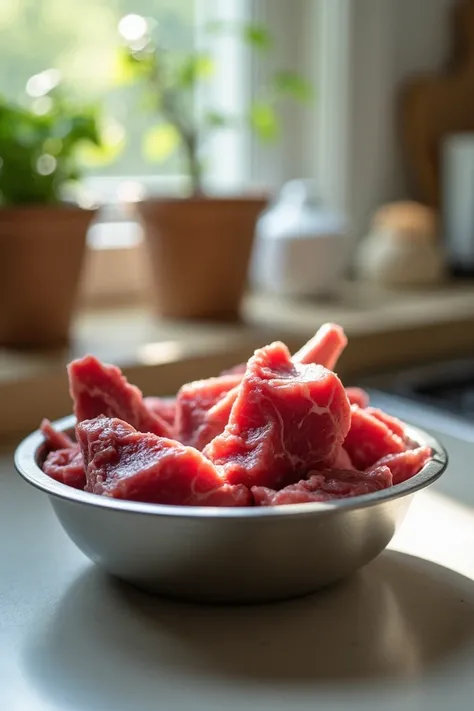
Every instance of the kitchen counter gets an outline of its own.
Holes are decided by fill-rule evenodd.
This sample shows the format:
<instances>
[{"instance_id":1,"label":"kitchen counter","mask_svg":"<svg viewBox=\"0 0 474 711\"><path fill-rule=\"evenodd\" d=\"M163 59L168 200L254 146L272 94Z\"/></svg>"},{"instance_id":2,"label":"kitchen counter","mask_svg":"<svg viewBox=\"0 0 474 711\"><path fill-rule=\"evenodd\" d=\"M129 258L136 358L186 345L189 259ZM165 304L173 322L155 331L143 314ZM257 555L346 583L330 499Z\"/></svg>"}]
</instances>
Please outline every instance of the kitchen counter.
<instances>
[{"instance_id":1,"label":"kitchen counter","mask_svg":"<svg viewBox=\"0 0 474 711\"><path fill-rule=\"evenodd\" d=\"M311 711L317 707L329 711L469 711L472 707L474 684L474 481L468 464L474 453L474 437L467 441L443 432L440 437L450 453L452 462L447 472L433 488L416 496L401 531L388 550L354 578L318 594L287 603L253 607L204 607L181 604L149 597L100 573L72 544L62 530L46 497L23 482L14 472L10 453L4 452L0 464L0 708L11 711L154 711L158 708L168 711L243 711ZM412 422L426 425L426 416L411 412Z\"/></svg>"},{"instance_id":2,"label":"kitchen counter","mask_svg":"<svg viewBox=\"0 0 474 711\"><path fill-rule=\"evenodd\" d=\"M277 339L284 340L294 351L312 336L322 322L331 321L340 323L345 329L351 343L338 364L338 371L345 380L409 363L446 358L474 353L474 285L454 284L435 289L395 291L367 284L347 283L341 285L332 298L325 301L291 301L256 295L249 295L244 303L242 321L235 323L173 322L156 319L148 308L136 305L97 309L81 313L76 321L72 342L68 348L47 353L19 353L0 348L0 440L15 440L21 434L35 428L43 415L55 419L68 413L70 408L65 367L70 359L89 353L121 365L129 378L147 394L173 394L183 382L216 374L220 370L247 359L255 348Z\"/></svg>"},{"instance_id":3,"label":"kitchen counter","mask_svg":"<svg viewBox=\"0 0 474 711\"><path fill-rule=\"evenodd\" d=\"M146 364L151 365L169 361L182 355L171 349L154 358L149 345L156 343L180 343L193 352L212 352L277 335L297 344L310 337L321 323L328 321L340 323L353 340L424 330L426 344L423 349L422 339L417 339L417 350L422 349L425 356L434 343L442 355L452 354L450 343L454 338L453 348L474 344L474 336L466 333L466 325L474 325L474 284L452 283L436 289L392 290L375 285L348 282L340 285L331 298L324 300L289 300L265 295L251 294L244 301L241 321L233 323L161 320L156 318L147 306L136 304L112 306L83 310L76 319L70 347L47 353L23 352L0 348L0 383L22 379L62 368L71 359L91 350L102 358L113 358L125 365ZM452 333L448 343L436 342L439 327ZM350 353L346 354L346 368L358 367ZM400 358L398 347L395 361ZM410 343L404 343L405 348L410 349ZM382 356L384 366L387 356Z\"/></svg>"}]
</instances>

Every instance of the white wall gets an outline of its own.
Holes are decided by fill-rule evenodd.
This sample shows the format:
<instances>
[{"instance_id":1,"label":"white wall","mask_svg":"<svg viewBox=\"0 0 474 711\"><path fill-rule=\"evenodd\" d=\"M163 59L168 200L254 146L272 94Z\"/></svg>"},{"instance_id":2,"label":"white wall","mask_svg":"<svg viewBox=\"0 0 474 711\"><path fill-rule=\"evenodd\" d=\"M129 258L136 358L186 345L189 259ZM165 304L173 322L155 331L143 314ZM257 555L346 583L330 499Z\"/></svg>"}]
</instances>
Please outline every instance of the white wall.
<instances>
[{"instance_id":1,"label":"white wall","mask_svg":"<svg viewBox=\"0 0 474 711\"><path fill-rule=\"evenodd\" d=\"M330 203L343 209L352 219L356 236L365 232L372 211L383 202L408 197L397 130L397 89L401 80L416 72L434 69L441 65L448 51L450 27L449 10L458 0L217 0L229 13L230 8L257 22L264 22L276 39L277 51L265 59L254 55L241 74L245 81L243 101L248 101L261 85L269 68L289 67L303 72L316 86L317 96L315 107L301 109L293 104L284 115L284 130L278 144L269 149L247 134L240 134L234 151L241 162L244 182L254 181L276 189L289 178L314 175L319 180L322 196ZM224 150L217 150L215 156L224 178L229 167L221 161ZM207 0L215 13L216 0ZM230 86L231 101L237 92Z\"/></svg>"},{"instance_id":2,"label":"white wall","mask_svg":"<svg viewBox=\"0 0 474 711\"><path fill-rule=\"evenodd\" d=\"M318 19L319 0L239 0L242 5L246 2L248 15L251 21L262 24L270 30L275 42L275 48L264 56L253 53L249 58L249 99L255 99L272 72L284 69L296 71L306 78L313 86L317 87L319 54L315 38ZM304 105L291 100L283 106L280 115L282 131L277 143L264 147L255 137L251 137L250 144L251 163L249 173L251 179L268 187L278 188L288 179L311 175L315 171L316 153L316 130L319 104L316 100Z\"/></svg>"},{"instance_id":3,"label":"white wall","mask_svg":"<svg viewBox=\"0 0 474 711\"><path fill-rule=\"evenodd\" d=\"M329 20L321 25L325 34L319 41L339 46L345 58L343 67L326 66L321 77L322 87L330 84L331 70L337 78L339 95L334 96L334 89L322 93L320 110L324 116L321 149L318 155L318 174L326 176L327 198L347 211L352 218L356 235L360 236L366 229L373 210L386 201L408 197L408 190L403 170L397 123L397 91L401 80L414 73L438 68L448 53L450 32L449 10L457 0L319 0ZM331 136L328 128L342 119L344 124Z\"/></svg>"}]
</instances>

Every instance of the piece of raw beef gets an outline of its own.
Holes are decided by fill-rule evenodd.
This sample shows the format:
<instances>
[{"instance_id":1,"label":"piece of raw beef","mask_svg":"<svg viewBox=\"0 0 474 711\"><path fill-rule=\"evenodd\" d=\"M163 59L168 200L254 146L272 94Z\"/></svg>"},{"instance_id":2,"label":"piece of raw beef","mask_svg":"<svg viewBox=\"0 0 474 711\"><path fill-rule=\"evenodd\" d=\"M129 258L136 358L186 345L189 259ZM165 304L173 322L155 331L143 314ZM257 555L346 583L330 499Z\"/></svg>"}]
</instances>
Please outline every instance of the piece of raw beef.
<instances>
[{"instance_id":1,"label":"piece of raw beef","mask_svg":"<svg viewBox=\"0 0 474 711\"><path fill-rule=\"evenodd\" d=\"M78 423L76 430L86 468L86 491L116 498L162 504L196 506L247 506L253 503L249 490L243 486L233 486L224 481L210 461L194 448L187 447L175 441L147 433L137 432L130 424L115 418L100 417Z\"/></svg>"},{"instance_id":2,"label":"piece of raw beef","mask_svg":"<svg viewBox=\"0 0 474 711\"><path fill-rule=\"evenodd\" d=\"M81 359L71 362L68 367L70 390L74 403L74 412L79 422L103 415L109 417L116 417L125 421L141 432L150 432L159 436L169 437L173 435L172 428L163 418L149 410L144 402L142 394L139 389L128 382L118 367L103 364L93 356L87 356Z\"/></svg>"},{"instance_id":3,"label":"piece of raw beef","mask_svg":"<svg viewBox=\"0 0 474 711\"><path fill-rule=\"evenodd\" d=\"M300 479L310 469L333 466L350 426L350 406L342 384L334 373L319 365L293 363L286 345L276 342L255 352L249 362L225 430L205 448L204 452L220 469L231 484L244 484L248 486L266 486L277 489Z\"/></svg>"},{"instance_id":4,"label":"piece of raw beef","mask_svg":"<svg viewBox=\"0 0 474 711\"><path fill-rule=\"evenodd\" d=\"M409 450L402 452L393 454L389 454L377 461L372 469L382 466L388 467L392 473L393 485L401 483L411 478L419 472L430 459L432 455L432 450L428 447L417 447L419 448Z\"/></svg>"},{"instance_id":5,"label":"piece of raw beef","mask_svg":"<svg viewBox=\"0 0 474 711\"><path fill-rule=\"evenodd\" d=\"M399 437L403 440L406 438L405 428L402 422L393 416L390 415L377 408L371 407L367 407L366 412L382 422L388 427L390 431Z\"/></svg>"},{"instance_id":6,"label":"piece of raw beef","mask_svg":"<svg viewBox=\"0 0 474 711\"><path fill-rule=\"evenodd\" d=\"M298 351L293 356L293 361L307 364L312 363L322 365L330 370L334 369L340 356L347 345L347 338L341 326L331 323L326 323L321 326L313 337ZM240 364L228 370L223 372L223 374L244 374L246 369L246 364Z\"/></svg>"},{"instance_id":7,"label":"piece of raw beef","mask_svg":"<svg viewBox=\"0 0 474 711\"><path fill-rule=\"evenodd\" d=\"M219 401L214 404L205 415L205 420L208 425L206 439L202 438L202 448L217 436L221 434L229 421L231 411L237 398L240 386L236 386L222 397Z\"/></svg>"},{"instance_id":8,"label":"piece of raw beef","mask_svg":"<svg viewBox=\"0 0 474 711\"><path fill-rule=\"evenodd\" d=\"M292 357L293 362L320 364L332 370L347 343L345 335L342 328L333 324L324 324L310 341ZM212 406L204 415L200 436L194 440L195 446L202 450L213 438L222 433L229 419L232 408L237 398L242 377L242 364L235 367L236 374L241 376L235 386Z\"/></svg>"},{"instance_id":9,"label":"piece of raw beef","mask_svg":"<svg viewBox=\"0 0 474 711\"><path fill-rule=\"evenodd\" d=\"M351 404L355 404L364 409L368 407L370 402L369 395L362 389L354 386L346 387L346 393Z\"/></svg>"},{"instance_id":10,"label":"piece of raw beef","mask_svg":"<svg viewBox=\"0 0 474 711\"><path fill-rule=\"evenodd\" d=\"M144 397L144 402L148 410L159 417L170 425L170 427L174 429L176 416L176 397Z\"/></svg>"},{"instance_id":11,"label":"piece of raw beef","mask_svg":"<svg viewBox=\"0 0 474 711\"><path fill-rule=\"evenodd\" d=\"M389 454L403 452L407 448L404 442L398 435L393 433L384 422L356 405L351 405L351 420L350 429L344 443L344 447L356 469L363 471L371 467L383 457Z\"/></svg>"},{"instance_id":12,"label":"piece of raw beef","mask_svg":"<svg viewBox=\"0 0 474 711\"><path fill-rule=\"evenodd\" d=\"M313 363L322 365L329 370L334 370L339 358L347 344L347 339L343 330L340 326L330 323L326 323L320 327L314 337L310 340L293 356L293 360L300 363L307 364Z\"/></svg>"},{"instance_id":13,"label":"piece of raw beef","mask_svg":"<svg viewBox=\"0 0 474 711\"><path fill-rule=\"evenodd\" d=\"M214 416L208 412L242 380L242 375L226 375L188 383L181 388L177 396L176 421L177 439L181 442L201 450L218 434L222 432L228 420L228 415L224 418L220 415Z\"/></svg>"},{"instance_id":14,"label":"piece of raw beef","mask_svg":"<svg viewBox=\"0 0 474 711\"><path fill-rule=\"evenodd\" d=\"M351 470L333 470L311 473L308 478L286 487L278 491L265 487L252 487L252 493L256 505L263 506L270 506L314 502L321 502L367 494L388 488L392 485L392 475L388 466L380 466L369 472L362 472Z\"/></svg>"},{"instance_id":15,"label":"piece of raw beef","mask_svg":"<svg viewBox=\"0 0 474 711\"><path fill-rule=\"evenodd\" d=\"M42 467L45 474L58 481L69 486L79 489L84 489L86 481L84 465L81 451L78 444L72 443L69 447L52 451L47 456Z\"/></svg>"},{"instance_id":16,"label":"piece of raw beef","mask_svg":"<svg viewBox=\"0 0 474 711\"><path fill-rule=\"evenodd\" d=\"M354 470L354 467L350 458L346 450L342 446L337 454L336 458L334 462L334 469L343 470Z\"/></svg>"},{"instance_id":17,"label":"piece of raw beef","mask_svg":"<svg viewBox=\"0 0 474 711\"><path fill-rule=\"evenodd\" d=\"M40 429L45 439L46 446L49 451L71 448L74 444L72 440L66 433L55 430L50 421L46 418L41 421Z\"/></svg>"}]
</instances>

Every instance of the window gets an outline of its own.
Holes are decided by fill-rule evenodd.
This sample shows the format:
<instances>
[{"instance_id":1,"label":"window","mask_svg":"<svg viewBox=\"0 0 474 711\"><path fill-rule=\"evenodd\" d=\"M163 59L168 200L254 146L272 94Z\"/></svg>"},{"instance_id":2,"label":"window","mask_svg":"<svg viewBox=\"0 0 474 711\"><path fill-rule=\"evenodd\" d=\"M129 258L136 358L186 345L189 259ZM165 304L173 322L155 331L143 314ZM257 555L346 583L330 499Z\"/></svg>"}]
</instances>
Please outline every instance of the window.
<instances>
[{"instance_id":1,"label":"window","mask_svg":"<svg viewBox=\"0 0 474 711\"><path fill-rule=\"evenodd\" d=\"M0 30L2 38L0 50L0 90L8 97L22 102L29 77L51 67L59 69L68 88L93 101L104 101L105 114L111 117L109 130L126 136L123 151L112 164L90 169L90 174L103 176L152 175L156 174L173 175L179 173L179 162L175 155L158 167L144 160L142 156L141 145L143 132L153 124L153 117L142 110L141 99L135 86L117 86L117 51L120 41L118 26L121 19L131 13L154 18L172 48L186 48L194 43L195 0L10 0L0 3Z\"/></svg>"},{"instance_id":2,"label":"window","mask_svg":"<svg viewBox=\"0 0 474 711\"><path fill-rule=\"evenodd\" d=\"M318 77L314 69L316 51L315 20L320 0L161 0L10 0L0 3L0 91L15 100L24 100L28 78L50 67L59 69L66 84L82 97L103 102L106 116L110 118L109 130L125 140L123 151L113 163L89 169L86 182L107 206L101 213L101 223L90 231L90 244L96 248L137 248L137 228L107 229L106 222L130 219L117 203L118 198L138 196L144 192L176 192L182 184L183 177L179 155L175 154L162 164L146 162L141 151L143 133L155 122L143 109L141 97L135 86L116 86L117 52L120 40L118 26L123 17L131 14L151 17L159 24L171 47L185 49L204 42L203 26L210 20L251 21L264 24L275 38L275 49L267 59L247 51L240 41L229 36L213 40L208 47L217 59L218 70L209 90L216 108L233 115L244 114L269 70L285 67L300 72L315 84ZM313 175L315 164L317 107L303 108L294 105L283 115L283 130L278 144L263 148L247 130L225 129L214 138L209 155L209 186L239 191L253 185L277 188L288 178ZM98 284L100 270L96 269L94 280ZM104 254L99 262L105 266Z\"/></svg>"},{"instance_id":3,"label":"window","mask_svg":"<svg viewBox=\"0 0 474 711\"><path fill-rule=\"evenodd\" d=\"M200 41L199 28L206 19L246 19L263 22L276 38L276 51L270 61L302 72L316 86L317 100L312 108L301 111L292 107L286 116L282 140L270 150L261 147L250 135L223 134L216 139L210 173L219 181L244 185L254 182L274 187L295 176L317 177L323 198L344 209L355 221L357 234L361 234L373 206L385 200L404 196L405 187L396 137L395 86L408 73L436 66L445 52L449 22L448 11L457 0L264 0L0 0L0 91L18 99L30 75L50 66L57 66L82 94L103 99L128 136L127 146L119 162L91 173L105 196L114 196L117 176L144 177L150 185L157 185L156 175L164 179L167 192L179 184L180 165L176 155L159 167L145 162L140 154L141 132L152 120L141 112L133 88L118 91L111 86L114 73L114 51L117 44L117 26L120 18L128 13L151 15L165 27L169 42L181 47ZM265 62L241 54L239 48L220 42L215 49L222 70L216 80L215 93L225 105L242 111L265 75Z\"/></svg>"},{"instance_id":4,"label":"window","mask_svg":"<svg viewBox=\"0 0 474 711\"><path fill-rule=\"evenodd\" d=\"M269 59L252 55L240 46L240 42L230 36L214 40L211 48L218 61L218 70L210 91L219 106L233 114L243 113L269 68L286 67L300 71L314 81L314 19L320 0L162 0L9 0L0 4L0 91L10 98L22 101L29 77L51 67L59 69L68 86L83 97L102 101L110 121L110 132L126 137L123 152L112 164L91 169L89 173L106 193L110 177L140 176L149 184L154 176L178 176L181 171L179 156L175 154L159 166L144 160L141 149L143 132L155 121L143 108L142 98L136 86L117 86L117 51L120 41L118 28L122 17L131 14L151 17L157 23L171 48L186 49L203 41L202 27L210 20L245 20L263 23L276 39L275 50ZM314 110L291 107L284 119L287 128L277 146L263 150L248 134L238 138L229 131L223 131L216 143L217 160L211 160L211 172L221 181L256 181L274 184L301 173L308 174L313 167L307 164L313 148L308 151L305 129L314 128ZM223 146L228 159L222 160Z\"/></svg>"}]
</instances>

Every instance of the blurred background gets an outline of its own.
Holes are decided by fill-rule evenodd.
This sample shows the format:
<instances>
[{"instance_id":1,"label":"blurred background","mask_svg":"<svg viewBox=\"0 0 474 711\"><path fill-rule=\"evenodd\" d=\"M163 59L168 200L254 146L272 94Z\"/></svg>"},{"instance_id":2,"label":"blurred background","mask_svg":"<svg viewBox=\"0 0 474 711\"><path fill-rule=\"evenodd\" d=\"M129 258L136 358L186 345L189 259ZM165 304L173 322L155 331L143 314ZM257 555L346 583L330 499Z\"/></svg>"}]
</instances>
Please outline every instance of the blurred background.
<instances>
[{"instance_id":1,"label":"blurred background","mask_svg":"<svg viewBox=\"0 0 474 711\"><path fill-rule=\"evenodd\" d=\"M398 373L414 365L470 358L474 341L474 4L470 0L221 0L9 0L0 4L0 383L3 402L18 402L19 392L37 392L28 414L18 406L0 421L0 429L17 432L35 419L43 393L49 392L51 417L67 409L63 364L88 351L133 370L137 383L148 391L170 390L214 365L216 357L230 365L275 336L296 347L328 319L342 323L353 343L340 367L355 379L391 371Z\"/></svg>"}]
</instances>

